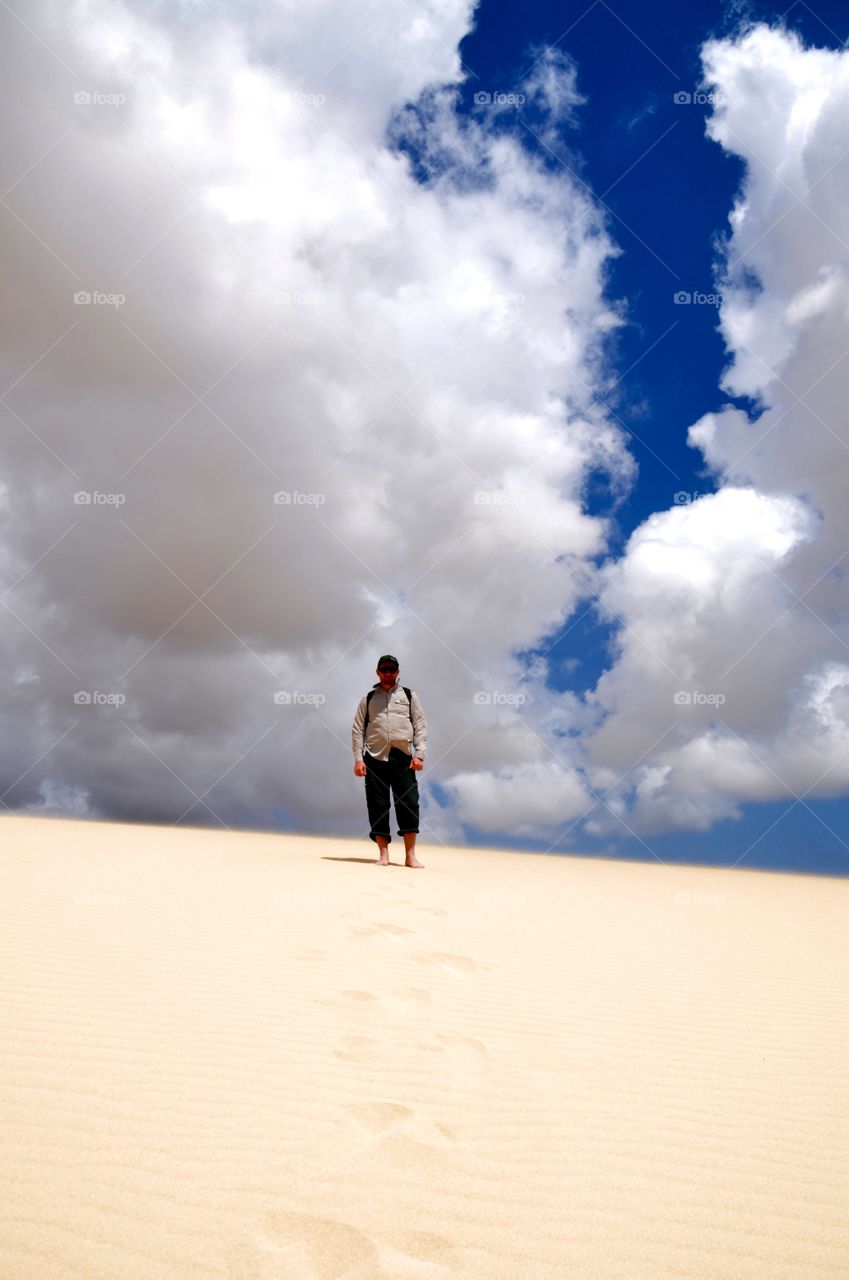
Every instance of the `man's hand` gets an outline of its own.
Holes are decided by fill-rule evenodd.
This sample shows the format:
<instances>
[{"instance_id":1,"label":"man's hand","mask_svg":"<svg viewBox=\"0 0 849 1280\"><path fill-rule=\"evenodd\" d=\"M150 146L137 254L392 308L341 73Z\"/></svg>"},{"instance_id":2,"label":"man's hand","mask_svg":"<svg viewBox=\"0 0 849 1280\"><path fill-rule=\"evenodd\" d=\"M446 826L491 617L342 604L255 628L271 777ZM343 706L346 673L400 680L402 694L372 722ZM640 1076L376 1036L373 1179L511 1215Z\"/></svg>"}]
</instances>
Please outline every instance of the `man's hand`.
<instances>
[{"instance_id":1,"label":"man's hand","mask_svg":"<svg viewBox=\"0 0 849 1280\"><path fill-rule=\"evenodd\" d=\"M424 762L423 758L417 757L414 756L411 760L410 767L415 770L422 770L424 767Z\"/></svg>"},{"instance_id":2,"label":"man's hand","mask_svg":"<svg viewBox=\"0 0 849 1280\"><path fill-rule=\"evenodd\" d=\"M354 762L354 774L359 777L364 777L366 774L366 766L364 760L359 760Z\"/></svg>"}]
</instances>

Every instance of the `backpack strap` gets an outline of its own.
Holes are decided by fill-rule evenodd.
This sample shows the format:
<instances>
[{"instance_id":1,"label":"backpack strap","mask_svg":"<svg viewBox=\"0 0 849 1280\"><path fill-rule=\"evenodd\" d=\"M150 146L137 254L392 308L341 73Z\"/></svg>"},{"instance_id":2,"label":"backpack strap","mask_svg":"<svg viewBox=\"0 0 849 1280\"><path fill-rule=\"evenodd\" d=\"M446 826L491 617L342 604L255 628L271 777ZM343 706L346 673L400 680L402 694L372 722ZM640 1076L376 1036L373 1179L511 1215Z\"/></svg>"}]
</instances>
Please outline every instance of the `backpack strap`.
<instances>
[{"instance_id":1,"label":"backpack strap","mask_svg":"<svg viewBox=\"0 0 849 1280\"><path fill-rule=\"evenodd\" d=\"M369 720L369 708L371 699L376 690L372 689L367 693L365 714L363 728L363 735L365 738L365 734ZM410 705L410 712L412 708L412 693L410 688L406 687L402 687L408 698Z\"/></svg>"},{"instance_id":2,"label":"backpack strap","mask_svg":"<svg viewBox=\"0 0 849 1280\"><path fill-rule=\"evenodd\" d=\"M363 728L363 732L364 738L369 719L369 707L371 699L375 691L374 688L368 692L366 700L366 707Z\"/></svg>"}]
</instances>

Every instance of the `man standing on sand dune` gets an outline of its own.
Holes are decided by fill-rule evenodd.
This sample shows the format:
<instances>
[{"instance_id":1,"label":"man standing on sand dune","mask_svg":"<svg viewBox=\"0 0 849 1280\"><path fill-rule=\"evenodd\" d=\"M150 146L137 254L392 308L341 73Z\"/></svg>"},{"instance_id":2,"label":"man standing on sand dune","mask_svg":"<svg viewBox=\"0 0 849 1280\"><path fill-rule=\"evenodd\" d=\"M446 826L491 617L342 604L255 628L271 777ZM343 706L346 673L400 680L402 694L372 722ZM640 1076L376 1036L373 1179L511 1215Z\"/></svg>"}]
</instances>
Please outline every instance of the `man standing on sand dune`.
<instances>
[{"instance_id":1,"label":"man standing on sand dune","mask_svg":"<svg viewBox=\"0 0 849 1280\"><path fill-rule=\"evenodd\" d=\"M391 791L394 797L398 834L403 836L405 845L405 866L412 868L424 868L415 855L416 836L419 830L419 799L416 772L423 769L427 737L426 719L417 694L398 685L399 663L393 655L383 655L377 662L378 683L360 701L353 721L352 736L355 776L364 777L371 838L379 845L378 865L389 865Z\"/></svg>"}]
</instances>

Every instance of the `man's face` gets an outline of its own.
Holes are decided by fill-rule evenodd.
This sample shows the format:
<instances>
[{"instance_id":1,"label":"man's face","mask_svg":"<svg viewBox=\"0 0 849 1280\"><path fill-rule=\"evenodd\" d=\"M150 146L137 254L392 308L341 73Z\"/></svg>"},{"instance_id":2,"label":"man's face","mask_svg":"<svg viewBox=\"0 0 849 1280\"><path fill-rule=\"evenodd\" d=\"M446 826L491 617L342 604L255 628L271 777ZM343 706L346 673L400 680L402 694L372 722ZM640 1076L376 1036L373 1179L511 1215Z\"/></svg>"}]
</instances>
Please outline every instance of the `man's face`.
<instances>
[{"instance_id":1,"label":"man's face","mask_svg":"<svg viewBox=\"0 0 849 1280\"><path fill-rule=\"evenodd\" d=\"M398 676L398 667L389 667L388 663L378 668L377 672L382 688L387 691L392 688L396 681Z\"/></svg>"}]
</instances>

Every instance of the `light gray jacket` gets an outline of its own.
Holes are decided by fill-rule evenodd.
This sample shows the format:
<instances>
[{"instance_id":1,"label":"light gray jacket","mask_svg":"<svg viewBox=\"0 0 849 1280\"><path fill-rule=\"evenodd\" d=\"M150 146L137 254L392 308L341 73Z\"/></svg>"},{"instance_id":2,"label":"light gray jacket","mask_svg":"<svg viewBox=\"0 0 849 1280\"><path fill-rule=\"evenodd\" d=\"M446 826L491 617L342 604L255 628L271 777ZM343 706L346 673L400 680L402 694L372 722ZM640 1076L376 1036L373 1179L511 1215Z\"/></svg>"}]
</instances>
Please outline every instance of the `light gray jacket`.
<instances>
[{"instance_id":1,"label":"light gray jacket","mask_svg":"<svg viewBox=\"0 0 849 1280\"><path fill-rule=\"evenodd\" d=\"M367 694L361 698L352 724L352 747L355 761L362 760L364 745L370 755L382 760L388 759L390 747L394 746L416 757L424 758L427 742L426 718L417 694L411 689L412 703L408 702L403 686L396 682L387 695L378 681L373 687L374 691L368 709L369 717L364 739L363 729L365 721Z\"/></svg>"}]
</instances>

